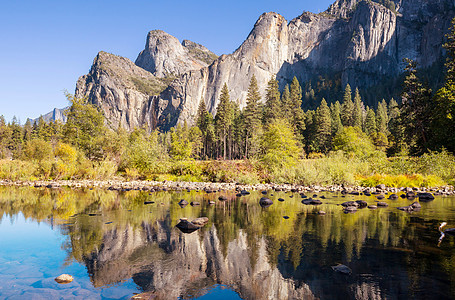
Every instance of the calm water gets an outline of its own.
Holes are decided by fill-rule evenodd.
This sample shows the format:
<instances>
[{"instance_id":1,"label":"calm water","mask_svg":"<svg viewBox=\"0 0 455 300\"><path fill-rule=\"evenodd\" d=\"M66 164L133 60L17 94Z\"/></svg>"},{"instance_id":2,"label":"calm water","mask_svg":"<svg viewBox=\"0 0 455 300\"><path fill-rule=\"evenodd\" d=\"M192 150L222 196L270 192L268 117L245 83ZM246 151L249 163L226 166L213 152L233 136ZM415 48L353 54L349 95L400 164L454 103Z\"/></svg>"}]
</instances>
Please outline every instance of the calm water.
<instances>
[{"instance_id":1,"label":"calm water","mask_svg":"<svg viewBox=\"0 0 455 300\"><path fill-rule=\"evenodd\" d=\"M439 223L446 221L449 227L455 227L455 198L437 197L434 201L422 204L422 211L411 214L397 210L396 207L412 204L408 199L384 200L390 207L375 210L363 209L354 214L344 214L339 203L350 200L366 200L370 205L376 201L374 197L322 193L326 198L320 206L303 206L299 194L273 192L274 205L264 210L258 203L261 193L255 193L237 199L233 193L208 194L201 192L161 192L150 195L145 192L133 191L122 193L100 190L80 191L1 187L0 192L0 299L128 299L135 294L150 291L159 299L438 299L455 299L455 237L446 236L438 247ZM209 224L192 234L184 234L175 227L181 217L192 219L201 216L209 217ZM53 278L63 273L72 274L74 282L65 285L57 284ZM331 267L341 263L352 269L352 275L334 272ZM177 203L182 199L201 202L200 206L188 206L181 208ZM222 194L230 199L223 202L217 200ZM317 215L318 210L325 210L327 215ZM208 205L209 200L217 201L215 205Z\"/></svg>"}]
</instances>

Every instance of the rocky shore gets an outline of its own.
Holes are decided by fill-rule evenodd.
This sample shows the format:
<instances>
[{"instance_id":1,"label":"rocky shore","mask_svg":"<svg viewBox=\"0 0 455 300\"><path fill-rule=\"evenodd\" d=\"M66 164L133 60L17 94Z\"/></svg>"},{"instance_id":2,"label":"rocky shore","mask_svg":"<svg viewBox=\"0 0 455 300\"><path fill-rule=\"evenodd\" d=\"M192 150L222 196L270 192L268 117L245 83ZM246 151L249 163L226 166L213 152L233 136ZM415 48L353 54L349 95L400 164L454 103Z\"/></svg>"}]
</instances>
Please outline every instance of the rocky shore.
<instances>
[{"instance_id":1,"label":"rocky shore","mask_svg":"<svg viewBox=\"0 0 455 300\"><path fill-rule=\"evenodd\" d=\"M453 186L448 186L428 188L423 187L419 188L403 187L388 187L382 184L372 187L336 185L319 186L317 185L307 186L292 184L276 184L270 183L247 185L235 183L192 182L158 181L135 181L113 180L100 181L92 180L79 180L75 181L71 180L45 181L18 181L0 180L0 186L27 186L39 188L60 188L65 187L78 189L79 188L96 188L120 191L140 190L149 191L170 191L195 190L209 192L225 191L256 190L268 190L298 192L337 192L357 194L358 193L368 193L372 194L376 193L421 192L430 192L436 195L455 195L455 190Z\"/></svg>"}]
</instances>

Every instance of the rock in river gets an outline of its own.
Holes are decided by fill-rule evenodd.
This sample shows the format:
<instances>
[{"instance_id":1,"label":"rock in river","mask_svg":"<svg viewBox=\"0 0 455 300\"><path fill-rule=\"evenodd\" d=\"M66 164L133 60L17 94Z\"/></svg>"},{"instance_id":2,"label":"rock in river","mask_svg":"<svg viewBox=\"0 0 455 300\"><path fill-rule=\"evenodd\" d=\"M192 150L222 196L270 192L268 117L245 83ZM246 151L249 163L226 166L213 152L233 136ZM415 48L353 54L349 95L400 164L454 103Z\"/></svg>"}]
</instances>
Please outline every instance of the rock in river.
<instances>
[{"instance_id":1,"label":"rock in river","mask_svg":"<svg viewBox=\"0 0 455 300\"><path fill-rule=\"evenodd\" d=\"M182 199L178 204L181 208L183 208L188 205L188 202L186 200Z\"/></svg>"},{"instance_id":2,"label":"rock in river","mask_svg":"<svg viewBox=\"0 0 455 300\"><path fill-rule=\"evenodd\" d=\"M335 271L343 274L350 275L352 274L352 270L348 267L347 266L342 264L338 264L337 266L332 266L331 268Z\"/></svg>"},{"instance_id":3,"label":"rock in river","mask_svg":"<svg viewBox=\"0 0 455 300\"><path fill-rule=\"evenodd\" d=\"M262 197L259 202L259 203L261 206L262 207L268 207L272 205L273 203L274 202L270 199L265 197Z\"/></svg>"},{"instance_id":4,"label":"rock in river","mask_svg":"<svg viewBox=\"0 0 455 300\"><path fill-rule=\"evenodd\" d=\"M431 201L435 199L433 195L433 194L426 192L422 193L418 193L419 201Z\"/></svg>"},{"instance_id":5,"label":"rock in river","mask_svg":"<svg viewBox=\"0 0 455 300\"><path fill-rule=\"evenodd\" d=\"M179 229L184 233L191 233L197 230L209 222L207 217L200 217L190 222L186 219L184 218L180 219L180 222L175 226Z\"/></svg>"},{"instance_id":6,"label":"rock in river","mask_svg":"<svg viewBox=\"0 0 455 300\"><path fill-rule=\"evenodd\" d=\"M73 277L71 275L67 274L63 274L55 278L55 280L57 283L64 284L71 283L73 281Z\"/></svg>"}]
</instances>

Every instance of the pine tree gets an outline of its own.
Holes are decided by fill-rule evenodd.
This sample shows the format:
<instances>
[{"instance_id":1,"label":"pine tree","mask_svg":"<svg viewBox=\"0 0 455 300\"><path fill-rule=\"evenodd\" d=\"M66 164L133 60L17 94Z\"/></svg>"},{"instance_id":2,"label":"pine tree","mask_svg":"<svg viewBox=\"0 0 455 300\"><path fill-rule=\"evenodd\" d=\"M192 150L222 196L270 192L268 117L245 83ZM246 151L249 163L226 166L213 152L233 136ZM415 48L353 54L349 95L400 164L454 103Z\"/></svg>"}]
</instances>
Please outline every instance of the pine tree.
<instances>
[{"instance_id":1,"label":"pine tree","mask_svg":"<svg viewBox=\"0 0 455 300\"><path fill-rule=\"evenodd\" d=\"M388 128L390 133L389 138L390 147L387 149L388 155L393 156L400 154L406 154L407 148L404 142L404 127L400 123L400 109L398 103L392 98L389 103L388 110L389 120L388 124Z\"/></svg>"},{"instance_id":2,"label":"pine tree","mask_svg":"<svg viewBox=\"0 0 455 300\"><path fill-rule=\"evenodd\" d=\"M331 104L330 108L331 114L331 130L332 136L334 136L342 130L343 126L341 120L341 106L338 100L336 102Z\"/></svg>"},{"instance_id":3,"label":"pine tree","mask_svg":"<svg viewBox=\"0 0 455 300\"><path fill-rule=\"evenodd\" d=\"M348 126L353 126L353 116L352 118L354 111L354 104L352 101L352 95L351 88L349 84L347 84L344 94L341 110L341 119L343 126L347 127Z\"/></svg>"},{"instance_id":4,"label":"pine tree","mask_svg":"<svg viewBox=\"0 0 455 300\"><path fill-rule=\"evenodd\" d=\"M331 143L331 117L330 110L325 99L322 99L320 106L316 109L316 136L315 138L317 147L319 152L326 152L329 150Z\"/></svg>"},{"instance_id":5,"label":"pine tree","mask_svg":"<svg viewBox=\"0 0 455 300\"><path fill-rule=\"evenodd\" d=\"M226 161L227 155L227 142L228 132L233 120L230 98L228 87L226 83L225 83L221 91L221 94L219 99L219 103L217 107L216 120L217 127L219 130L221 137L222 142L223 140L223 157Z\"/></svg>"},{"instance_id":6,"label":"pine tree","mask_svg":"<svg viewBox=\"0 0 455 300\"><path fill-rule=\"evenodd\" d=\"M408 143L411 147L412 152L415 154L420 154L426 151L429 145L428 141L429 127L432 112L431 111L431 91L420 82L417 76L416 63L417 62L408 59L404 60L407 64L405 71L407 75L404 81L402 95L402 106L400 114L402 124L405 129L405 136Z\"/></svg>"},{"instance_id":7,"label":"pine tree","mask_svg":"<svg viewBox=\"0 0 455 300\"><path fill-rule=\"evenodd\" d=\"M354 99L354 105L352 119L352 125L358 127L358 128L362 128L363 124L363 105L360 94L358 88L356 88Z\"/></svg>"},{"instance_id":8,"label":"pine tree","mask_svg":"<svg viewBox=\"0 0 455 300\"><path fill-rule=\"evenodd\" d=\"M282 111L283 115L284 118L288 118L292 113L292 105L290 92L289 87L290 86L286 84L286 85L283 91L281 98Z\"/></svg>"},{"instance_id":9,"label":"pine tree","mask_svg":"<svg viewBox=\"0 0 455 300\"><path fill-rule=\"evenodd\" d=\"M305 129L305 120L304 113L302 109L302 90L298 80L294 77L291 84L290 89L291 116L290 117L292 127L298 138L302 134Z\"/></svg>"},{"instance_id":10,"label":"pine tree","mask_svg":"<svg viewBox=\"0 0 455 300\"><path fill-rule=\"evenodd\" d=\"M197 115L196 122L196 126L200 129L202 137L202 149L201 158L205 158L207 152L208 136L208 125L209 119L207 115L208 114L209 114L206 109L206 107L204 99L202 98L199 105Z\"/></svg>"},{"instance_id":11,"label":"pine tree","mask_svg":"<svg viewBox=\"0 0 455 300\"><path fill-rule=\"evenodd\" d=\"M377 130L376 121L376 117L375 113L373 109L367 108L367 112L365 121L364 132L371 137L374 137L376 134Z\"/></svg>"},{"instance_id":12,"label":"pine tree","mask_svg":"<svg viewBox=\"0 0 455 300\"><path fill-rule=\"evenodd\" d=\"M377 132L386 135L388 134L388 129L387 125L388 123L387 104L384 99L382 101L378 103L378 107L376 115L376 120Z\"/></svg>"},{"instance_id":13,"label":"pine tree","mask_svg":"<svg viewBox=\"0 0 455 300\"><path fill-rule=\"evenodd\" d=\"M246 107L244 112L245 136L245 155L248 159L250 150L251 141L254 137L258 130L261 125L261 120L260 107L259 105L261 97L255 76L253 76L250 81L250 84L248 90Z\"/></svg>"},{"instance_id":14,"label":"pine tree","mask_svg":"<svg viewBox=\"0 0 455 300\"><path fill-rule=\"evenodd\" d=\"M455 152L455 70L455 17L452 21L452 26L450 32L447 36L447 41L443 46L447 52L447 59L445 65L446 70L445 83L443 87L438 90L434 98L434 117L431 126L432 135L433 139L432 143L434 148L439 149L443 147L452 152Z\"/></svg>"},{"instance_id":15,"label":"pine tree","mask_svg":"<svg viewBox=\"0 0 455 300\"><path fill-rule=\"evenodd\" d=\"M278 85L278 81L272 77L268 82L268 86L266 90L266 99L264 111L264 124L266 124L274 119L281 118L281 111L280 94Z\"/></svg>"}]
</instances>

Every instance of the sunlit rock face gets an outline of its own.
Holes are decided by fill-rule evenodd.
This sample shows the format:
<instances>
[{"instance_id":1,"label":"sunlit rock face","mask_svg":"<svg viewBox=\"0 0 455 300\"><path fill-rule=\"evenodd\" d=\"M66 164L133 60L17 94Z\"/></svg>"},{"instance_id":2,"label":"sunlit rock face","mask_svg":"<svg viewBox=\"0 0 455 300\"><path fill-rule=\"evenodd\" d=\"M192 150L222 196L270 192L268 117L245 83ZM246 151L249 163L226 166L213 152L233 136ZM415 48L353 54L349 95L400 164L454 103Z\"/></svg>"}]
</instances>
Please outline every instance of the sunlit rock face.
<instances>
[{"instance_id":1,"label":"sunlit rock face","mask_svg":"<svg viewBox=\"0 0 455 300\"><path fill-rule=\"evenodd\" d=\"M302 84L325 77L340 89L347 84L365 91L371 88L396 81L403 70L403 58L416 59L421 68L428 68L441 61L444 53L441 46L454 13L454 2L443 0L395 0L395 12L373 1L337 0L326 12L315 14L306 12L289 22L277 13L266 13L260 16L247 38L234 53L217 57L203 46L187 41L181 42L163 31L150 31L145 48L139 55L135 63L142 69L161 79L162 86L146 96L129 96L137 87L125 92L124 84L113 81L107 89L113 93L101 93L103 83L98 79L95 64L90 74L78 80L77 95L87 95L92 103L106 103L104 112L113 111L106 116L111 120L123 119L128 125L123 125L130 129L137 124L160 128L166 130L178 123L193 124L200 101L204 101L209 111L215 115L222 86L226 83L229 88L231 100L237 102L241 108L245 107L248 85L252 75L256 76L260 91L264 93L269 79L276 75L282 88L296 76ZM105 76L104 81L109 81L109 77L126 78L116 70ZM135 111L128 114L128 118L122 119L126 111ZM117 83L123 88L116 89Z\"/></svg>"},{"instance_id":2,"label":"sunlit rock face","mask_svg":"<svg viewBox=\"0 0 455 300\"><path fill-rule=\"evenodd\" d=\"M82 76L78 79L76 87L75 96L79 98L87 97L90 102L100 107L106 118L108 124L112 129L116 129L120 126L126 129L131 130L137 127L147 126L151 128L155 127L156 123L151 100L151 94L155 94L163 89L163 83L151 73L137 66L132 62L129 59L104 52L100 52L95 59L90 71L87 75Z\"/></svg>"},{"instance_id":3,"label":"sunlit rock face","mask_svg":"<svg viewBox=\"0 0 455 300\"><path fill-rule=\"evenodd\" d=\"M268 243L263 239L258 240L257 252L253 257L248 246L246 233L240 231L237 238L229 242L225 248L221 245L216 228L213 226L202 234L198 232L190 234L184 234L168 228L162 223L155 227L143 223L143 228L134 230L129 227L123 230L114 230L107 232L104 236L102 246L84 259L94 284L99 287L133 278L136 283L146 291L153 291L156 295L173 299L186 295L201 296L206 289L217 283L230 286L245 299L311 299L315 297L307 285L303 284L297 286L293 280L284 278L276 266L270 264L266 248Z\"/></svg>"},{"instance_id":4,"label":"sunlit rock face","mask_svg":"<svg viewBox=\"0 0 455 300\"><path fill-rule=\"evenodd\" d=\"M184 40L181 44L177 38L176 38L160 30L149 31L145 48L139 55L135 62L136 65L146 70L159 77L165 77L171 75L180 75L192 70L197 70L207 66L213 62L217 57L216 55L203 46L188 40Z\"/></svg>"}]
</instances>

